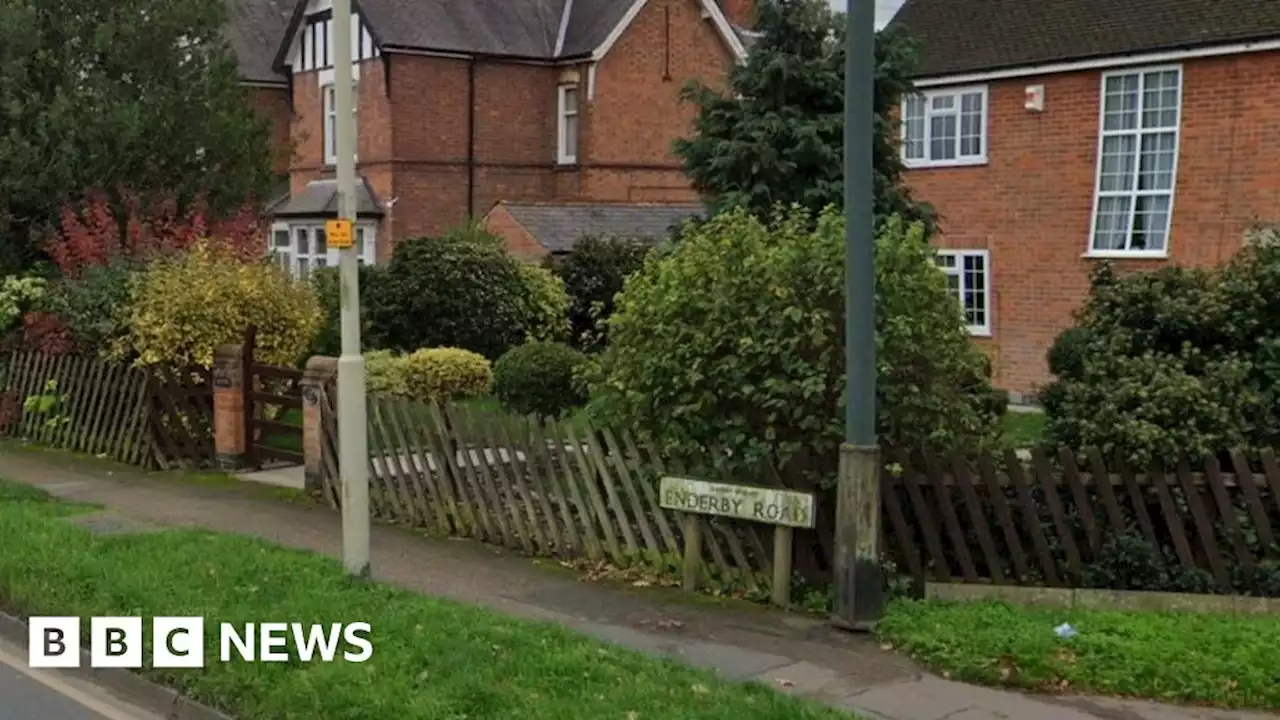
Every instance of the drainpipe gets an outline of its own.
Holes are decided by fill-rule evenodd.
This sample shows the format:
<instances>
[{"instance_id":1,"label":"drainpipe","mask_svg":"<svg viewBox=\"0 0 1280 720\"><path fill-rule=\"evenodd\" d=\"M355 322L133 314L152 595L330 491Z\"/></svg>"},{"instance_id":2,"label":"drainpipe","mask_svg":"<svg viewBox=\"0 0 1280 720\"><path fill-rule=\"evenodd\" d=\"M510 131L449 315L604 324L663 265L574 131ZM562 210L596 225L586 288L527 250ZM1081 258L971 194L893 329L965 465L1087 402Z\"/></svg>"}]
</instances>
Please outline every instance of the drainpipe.
<instances>
[{"instance_id":1,"label":"drainpipe","mask_svg":"<svg viewBox=\"0 0 1280 720\"><path fill-rule=\"evenodd\" d=\"M468 68L468 133L467 166L468 177L467 182L468 194L467 199L468 221L475 218L475 173L476 167L475 146L476 124L476 59L471 56Z\"/></svg>"}]
</instances>

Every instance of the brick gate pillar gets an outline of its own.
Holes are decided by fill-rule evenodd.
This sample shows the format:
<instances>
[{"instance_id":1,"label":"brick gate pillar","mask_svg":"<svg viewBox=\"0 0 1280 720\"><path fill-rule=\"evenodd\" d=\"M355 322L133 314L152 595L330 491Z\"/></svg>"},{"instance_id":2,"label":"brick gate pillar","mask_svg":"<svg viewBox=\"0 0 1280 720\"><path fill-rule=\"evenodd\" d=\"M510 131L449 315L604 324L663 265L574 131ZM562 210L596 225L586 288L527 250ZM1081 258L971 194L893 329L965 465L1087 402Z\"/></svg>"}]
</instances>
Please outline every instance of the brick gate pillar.
<instances>
[{"instance_id":1,"label":"brick gate pillar","mask_svg":"<svg viewBox=\"0 0 1280 720\"><path fill-rule=\"evenodd\" d=\"M222 345L215 350L212 370L214 399L213 432L216 458L219 468L229 471L241 469L247 465L247 451L246 416L244 384L245 373L243 348L239 345Z\"/></svg>"},{"instance_id":2,"label":"brick gate pillar","mask_svg":"<svg viewBox=\"0 0 1280 720\"><path fill-rule=\"evenodd\" d=\"M301 383L303 406L303 442L305 490L310 493L317 492L323 487L324 459L324 450L326 443L336 444L336 438L325 438L329 425L325 420L324 409L321 399L324 393L331 392L337 377L337 358L316 356L308 360ZM334 402L330 399L331 408Z\"/></svg>"}]
</instances>

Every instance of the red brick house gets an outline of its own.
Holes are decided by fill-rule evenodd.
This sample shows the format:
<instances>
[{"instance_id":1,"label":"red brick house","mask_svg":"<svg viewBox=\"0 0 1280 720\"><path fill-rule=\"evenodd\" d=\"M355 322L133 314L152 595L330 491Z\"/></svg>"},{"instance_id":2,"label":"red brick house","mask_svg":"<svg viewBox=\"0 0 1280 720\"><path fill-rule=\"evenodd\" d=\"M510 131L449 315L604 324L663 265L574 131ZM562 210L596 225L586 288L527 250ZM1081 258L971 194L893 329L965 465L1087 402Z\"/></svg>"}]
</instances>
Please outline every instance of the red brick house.
<instances>
[{"instance_id":1,"label":"red brick house","mask_svg":"<svg viewBox=\"0 0 1280 720\"><path fill-rule=\"evenodd\" d=\"M229 0L226 36L237 57L242 82L248 89L251 103L270 123L272 134L273 166L278 174L287 175L290 168L292 152L291 127L290 87L287 76L274 70L273 63L276 46L289 21L294 0Z\"/></svg>"},{"instance_id":2,"label":"red brick house","mask_svg":"<svg viewBox=\"0 0 1280 720\"><path fill-rule=\"evenodd\" d=\"M1250 226L1280 219L1280 8L1280 2L1207 2L1200 0L908 0L894 21L907 27L919 42L918 96L905 100L902 109L902 150L910 183L919 198L933 203L942 215L941 256L965 305L971 328L992 357L998 384L1021 396L1049 380L1044 354L1087 294L1089 270L1102 258L1111 259L1120 270L1149 269L1168 263L1213 266L1233 254Z\"/></svg>"},{"instance_id":3,"label":"red brick house","mask_svg":"<svg viewBox=\"0 0 1280 720\"><path fill-rule=\"evenodd\" d=\"M357 171L360 176L358 229L366 262L388 259L395 239L439 233L466 220L519 205L579 216L584 203L614 210L600 215L617 221L638 218L636 208L647 208L665 220L676 209L686 217L697 213L696 197L671 150L672 141L688 131L694 110L679 103L678 90L687 79L715 82L744 54L744 34L716 0L363 0L355 3L351 30L357 103ZM246 79L258 90L256 103L278 118L281 88L289 116L290 195L269 207L274 217L270 244L281 260L299 273L337 260L324 244L323 221L336 213L332 19L330 0L234 0L242 4L233 15L257 29L232 32ZM536 255L553 251L528 226L515 233L513 249ZM622 222L602 229L623 234L634 228ZM493 229L504 233L512 224L496 219ZM729 4L729 12L743 12L744 2Z\"/></svg>"}]
</instances>

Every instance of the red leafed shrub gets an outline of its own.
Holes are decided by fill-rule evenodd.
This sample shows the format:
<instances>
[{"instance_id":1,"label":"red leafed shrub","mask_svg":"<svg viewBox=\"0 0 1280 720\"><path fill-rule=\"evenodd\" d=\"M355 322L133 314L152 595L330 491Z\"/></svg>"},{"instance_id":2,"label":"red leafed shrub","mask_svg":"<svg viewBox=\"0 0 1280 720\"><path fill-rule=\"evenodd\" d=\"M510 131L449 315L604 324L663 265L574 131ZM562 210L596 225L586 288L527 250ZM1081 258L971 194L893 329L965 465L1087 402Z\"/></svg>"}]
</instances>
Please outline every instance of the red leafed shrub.
<instances>
[{"instance_id":1,"label":"red leafed shrub","mask_svg":"<svg viewBox=\"0 0 1280 720\"><path fill-rule=\"evenodd\" d=\"M246 204L234 215L216 220L210 218L207 203L200 197L184 210L172 197L162 197L146 203L130 190L120 190L118 203L113 203L105 192L89 190L79 205L68 203L62 207L60 229L47 240L46 248L51 258L64 275L74 277L86 266L104 266L115 257L133 258L188 249L201 239L207 239L211 245L227 249L246 260L261 257L264 251L261 213L255 205Z\"/></svg>"},{"instance_id":2,"label":"red leafed shrub","mask_svg":"<svg viewBox=\"0 0 1280 720\"><path fill-rule=\"evenodd\" d=\"M22 329L15 334L23 350L32 351L51 356L65 355L76 351L78 347L73 333L67 323L57 314L38 311L32 311L24 314L22 321Z\"/></svg>"}]
</instances>

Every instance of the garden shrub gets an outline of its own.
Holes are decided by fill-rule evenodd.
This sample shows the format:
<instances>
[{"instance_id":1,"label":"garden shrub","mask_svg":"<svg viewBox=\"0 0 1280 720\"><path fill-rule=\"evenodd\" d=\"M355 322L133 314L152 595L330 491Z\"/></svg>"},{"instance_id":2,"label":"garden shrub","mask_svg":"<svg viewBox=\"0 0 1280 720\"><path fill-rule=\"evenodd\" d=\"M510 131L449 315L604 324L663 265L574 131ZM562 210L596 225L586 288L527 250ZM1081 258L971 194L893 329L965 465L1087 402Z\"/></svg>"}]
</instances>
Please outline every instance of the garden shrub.
<instances>
[{"instance_id":1,"label":"garden shrub","mask_svg":"<svg viewBox=\"0 0 1280 720\"><path fill-rule=\"evenodd\" d=\"M572 340L580 349L601 350L607 338L599 325L608 320L614 310L614 298L623 288L625 278L641 268L651 246L641 241L627 239L589 236L578 240L569 254L557 267L557 272L563 280L571 301L569 312Z\"/></svg>"},{"instance_id":2,"label":"garden shrub","mask_svg":"<svg viewBox=\"0 0 1280 720\"><path fill-rule=\"evenodd\" d=\"M11 276L0 277L0 336L10 331L17 325L23 314L46 294L47 284L43 278Z\"/></svg>"},{"instance_id":3,"label":"garden shrub","mask_svg":"<svg viewBox=\"0 0 1280 720\"><path fill-rule=\"evenodd\" d=\"M531 342L508 351L494 366L494 393L503 407L517 414L544 417L561 417L569 410L580 407L587 402L587 394L575 378L575 371L587 360L582 353L564 344L541 342Z\"/></svg>"},{"instance_id":4,"label":"garden shrub","mask_svg":"<svg viewBox=\"0 0 1280 720\"><path fill-rule=\"evenodd\" d=\"M1260 232L1227 264L1213 271L1172 267L1120 276L1105 262L1094 271L1090 296L1077 315L1076 325L1059 336L1047 356L1055 379L1043 391L1048 438L1074 449L1096 446L1109 456L1118 455L1140 467L1174 464L1182 456L1195 463L1235 446L1257 448L1275 446L1280 434L1280 236Z\"/></svg>"},{"instance_id":5,"label":"garden shrub","mask_svg":"<svg viewBox=\"0 0 1280 720\"><path fill-rule=\"evenodd\" d=\"M844 220L833 208L815 220L803 210L793 208L768 225L738 209L685 232L667 253L651 260L628 281L609 324L609 346L590 370L593 415L607 423L633 427L653 436L661 446L693 458L705 458L714 446L721 464L759 479L762 459L776 461L790 485L833 480L843 431L845 393L844 324ZM907 226L895 219L885 224L876 242L878 395L878 429L886 443L914 448L978 451L997 441L999 433L985 357L971 342L958 305L918 225Z\"/></svg>"},{"instance_id":6,"label":"garden shrub","mask_svg":"<svg viewBox=\"0 0 1280 720\"><path fill-rule=\"evenodd\" d=\"M364 354L367 392L373 394L407 395L407 390L404 382L403 365L399 362L402 356L386 350L374 350Z\"/></svg>"},{"instance_id":7,"label":"garden shrub","mask_svg":"<svg viewBox=\"0 0 1280 720\"><path fill-rule=\"evenodd\" d=\"M522 299L523 303L522 316L526 340L533 341L559 342L568 339L570 331L569 315L570 301L563 281L549 269L533 264L520 262L518 266L523 285Z\"/></svg>"},{"instance_id":8,"label":"garden shrub","mask_svg":"<svg viewBox=\"0 0 1280 720\"><path fill-rule=\"evenodd\" d=\"M46 303L49 309L63 318L79 342L90 348L104 349L112 347L119 343L127 332L126 319L131 300L131 289L135 279L145 266L137 261L117 256L104 264L84 266L76 275L65 277L54 285Z\"/></svg>"},{"instance_id":9,"label":"garden shrub","mask_svg":"<svg viewBox=\"0 0 1280 720\"><path fill-rule=\"evenodd\" d=\"M270 262L243 263L232 253L199 244L186 253L164 257L151 263L134 284L132 302L127 319L128 333L116 351L144 365L164 364L209 366L218 345L240 343L248 327L257 326L256 359L265 364L291 366L304 356L321 324L321 309L310 287Z\"/></svg>"},{"instance_id":10,"label":"garden shrub","mask_svg":"<svg viewBox=\"0 0 1280 720\"><path fill-rule=\"evenodd\" d=\"M321 327L312 344L309 354L336 357L341 354L341 316L339 267L325 267L312 270L309 276L309 281L321 307L323 316ZM371 346L369 307L376 289L381 282L381 267L361 265L359 269L360 305L362 343L366 348Z\"/></svg>"},{"instance_id":11,"label":"garden shrub","mask_svg":"<svg viewBox=\"0 0 1280 720\"><path fill-rule=\"evenodd\" d=\"M396 382L402 383L403 394L418 400L444 402L486 395L493 389L493 372L489 361L479 354L463 349L447 348L424 348L394 360L396 367L392 372L393 379L397 374Z\"/></svg>"},{"instance_id":12,"label":"garden shrub","mask_svg":"<svg viewBox=\"0 0 1280 720\"><path fill-rule=\"evenodd\" d=\"M368 310L371 345L408 353L420 347L458 347L495 359L525 339L525 286L518 261L507 255L500 242L476 232L459 232L440 238L423 237L400 242L372 292Z\"/></svg>"}]
</instances>

